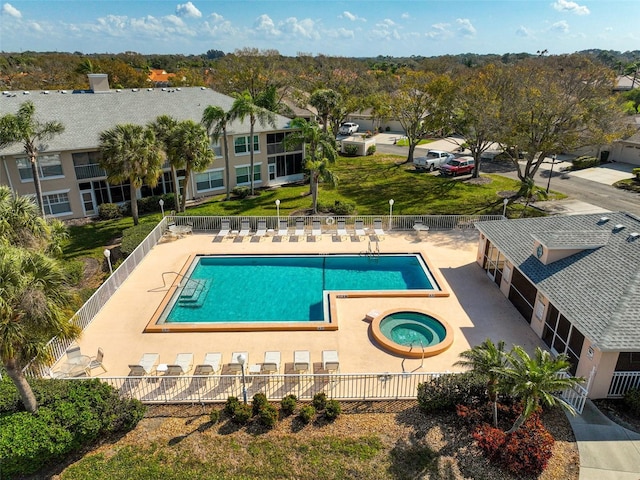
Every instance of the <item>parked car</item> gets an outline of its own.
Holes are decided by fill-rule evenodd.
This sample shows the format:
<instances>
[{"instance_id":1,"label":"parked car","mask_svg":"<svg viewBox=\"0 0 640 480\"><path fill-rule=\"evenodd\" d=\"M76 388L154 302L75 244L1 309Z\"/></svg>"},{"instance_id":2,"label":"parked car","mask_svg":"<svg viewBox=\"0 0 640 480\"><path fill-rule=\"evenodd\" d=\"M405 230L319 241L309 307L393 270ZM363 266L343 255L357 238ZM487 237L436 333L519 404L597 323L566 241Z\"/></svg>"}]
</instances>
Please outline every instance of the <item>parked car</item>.
<instances>
[{"instance_id":1,"label":"parked car","mask_svg":"<svg viewBox=\"0 0 640 480\"><path fill-rule=\"evenodd\" d=\"M438 169L445 163L456 158L452 153L436 150L429 150L425 156L419 157L415 157L413 161L414 165L418 169L425 169L431 171Z\"/></svg>"},{"instance_id":2,"label":"parked car","mask_svg":"<svg viewBox=\"0 0 640 480\"><path fill-rule=\"evenodd\" d=\"M342 135L351 135L359 130L359 125L351 122L347 122L342 124L339 128L339 134Z\"/></svg>"},{"instance_id":3,"label":"parked car","mask_svg":"<svg viewBox=\"0 0 640 480\"><path fill-rule=\"evenodd\" d=\"M472 173L474 169L475 165L475 160L471 157L462 157L455 159L451 160L444 164L440 168L440 173L444 175L449 175L453 176L467 174Z\"/></svg>"}]
</instances>

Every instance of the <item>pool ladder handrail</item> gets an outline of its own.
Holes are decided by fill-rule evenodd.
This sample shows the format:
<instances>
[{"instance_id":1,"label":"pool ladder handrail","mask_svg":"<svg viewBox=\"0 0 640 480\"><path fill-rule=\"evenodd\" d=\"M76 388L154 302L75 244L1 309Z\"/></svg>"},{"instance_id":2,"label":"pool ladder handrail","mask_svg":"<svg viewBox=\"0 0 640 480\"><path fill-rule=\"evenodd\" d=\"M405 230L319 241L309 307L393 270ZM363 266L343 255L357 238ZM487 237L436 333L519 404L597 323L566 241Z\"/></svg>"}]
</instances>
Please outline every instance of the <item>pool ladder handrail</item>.
<instances>
[{"instance_id":1,"label":"pool ladder handrail","mask_svg":"<svg viewBox=\"0 0 640 480\"><path fill-rule=\"evenodd\" d=\"M419 369L423 368L424 364L425 352L425 348L421 339L419 341L422 351L421 364L413 370L413 372ZM413 341L409 344L410 348L410 351L413 350L414 345L415 341ZM405 372L404 365L406 358L404 358L402 362L402 368L403 372Z\"/></svg>"},{"instance_id":2,"label":"pool ladder handrail","mask_svg":"<svg viewBox=\"0 0 640 480\"><path fill-rule=\"evenodd\" d=\"M375 244L376 245L375 250L372 247L372 243L370 239L369 238L367 251L363 253L370 259L378 259L380 255L380 252L379 243L376 239Z\"/></svg>"},{"instance_id":3,"label":"pool ladder handrail","mask_svg":"<svg viewBox=\"0 0 640 480\"><path fill-rule=\"evenodd\" d=\"M181 287L182 288L184 289L189 282L194 282L198 285L202 285L203 287L205 286L205 282L200 280L193 279L189 277L186 277L185 275L178 272L172 271L166 271L161 274L163 282L163 287L167 287L165 276L167 274L174 274L181 278L186 280L185 284ZM180 288L180 284L178 287Z\"/></svg>"}]
</instances>

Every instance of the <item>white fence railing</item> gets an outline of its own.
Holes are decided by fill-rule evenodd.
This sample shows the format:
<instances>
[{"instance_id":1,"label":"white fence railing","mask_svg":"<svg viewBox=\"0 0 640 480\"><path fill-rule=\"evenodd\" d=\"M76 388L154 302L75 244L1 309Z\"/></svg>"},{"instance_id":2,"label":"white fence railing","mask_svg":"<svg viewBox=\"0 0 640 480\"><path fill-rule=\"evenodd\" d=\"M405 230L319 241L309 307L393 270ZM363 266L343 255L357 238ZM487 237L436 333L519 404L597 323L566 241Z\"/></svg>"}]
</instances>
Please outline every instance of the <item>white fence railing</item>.
<instances>
[{"instance_id":1,"label":"white fence railing","mask_svg":"<svg viewBox=\"0 0 640 480\"><path fill-rule=\"evenodd\" d=\"M476 221L504 219L499 215L378 215L374 216L334 216L332 221L327 222L327 216L299 216L295 217L285 216L165 216L134 251L120 265L73 316L70 320L82 329L87 327L109 299L152 248L156 245L171 223L178 225L190 225L195 232L207 232L219 230L223 219L229 221L231 230L239 230L243 220L249 220L252 229L256 229L259 220L264 220L268 229L278 230L280 220L287 220L289 227L294 227L298 219L302 219L309 228L314 220L321 220L323 232L330 232L336 229L337 220L345 220L345 224L351 229L356 220L362 220L365 228L373 228L374 220L382 220L384 229L388 231L412 230L416 222L420 222L431 230L474 229ZM48 357L56 361L62 357L71 342L55 337L47 343ZM26 376L45 376L48 372L48 366L32 360L23 370Z\"/></svg>"},{"instance_id":2,"label":"white fence railing","mask_svg":"<svg viewBox=\"0 0 640 480\"><path fill-rule=\"evenodd\" d=\"M619 372L614 372L607 396L610 398L622 397L628 391L632 389L640 389L640 371L621 371Z\"/></svg>"},{"instance_id":3,"label":"white fence railing","mask_svg":"<svg viewBox=\"0 0 640 480\"><path fill-rule=\"evenodd\" d=\"M574 408L577 414L582 414L583 409L588 395L588 390L580 384L576 384L576 385L561 392L561 398ZM569 374L564 374L563 377L569 377Z\"/></svg>"},{"instance_id":4,"label":"white fence railing","mask_svg":"<svg viewBox=\"0 0 640 480\"><path fill-rule=\"evenodd\" d=\"M250 400L256 392L264 393L271 401L279 400L291 393L301 400L311 400L316 393L323 392L329 397L340 400L385 400L416 399L418 383L427 382L444 374L437 373L387 373L341 374L293 374L245 375L246 396ZM134 377L100 377L101 381L108 383L119 391L122 397L135 398L145 403L206 403L225 402L229 396L243 397L243 385L241 375L206 375L204 376L156 376Z\"/></svg>"}]
</instances>

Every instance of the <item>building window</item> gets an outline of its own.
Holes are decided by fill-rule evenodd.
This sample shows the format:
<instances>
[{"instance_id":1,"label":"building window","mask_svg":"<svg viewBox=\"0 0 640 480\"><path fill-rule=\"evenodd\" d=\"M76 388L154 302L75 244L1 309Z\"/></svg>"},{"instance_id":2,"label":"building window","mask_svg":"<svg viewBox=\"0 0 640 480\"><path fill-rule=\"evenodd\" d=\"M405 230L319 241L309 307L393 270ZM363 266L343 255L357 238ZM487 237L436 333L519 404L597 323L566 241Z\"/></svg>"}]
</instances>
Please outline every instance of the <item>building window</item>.
<instances>
[{"instance_id":1,"label":"building window","mask_svg":"<svg viewBox=\"0 0 640 480\"><path fill-rule=\"evenodd\" d=\"M68 196L68 192L61 192L59 193L52 193L43 195L43 203L45 214L54 216L59 215L71 214L72 213Z\"/></svg>"},{"instance_id":2,"label":"building window","mask_svg":"<svg viewBox=\"0 0 640 480\"><path fill-rule=\"evenodd\" d=\"M196 174L196 188L198 192L203 192L221 188L224 186L223 175L224 170L215 170Z\"/></svg>"},{"instance_id":3,"label":"building window","mask_svg":"<svg viewBox=\"0 0 640 480\"><path fill-rule=\"evenodd\" d=\"M40 178L45 179L45 178L60 177L64 176L59 155L41 155L37 157L37 165ZM32 181L33 179L31 164L28 158L17 158L16 161L20 177L22 181Z\"/></svg>"},{"instance_id":4,"label":"building window","mask_svg":"<svg viewBox=\"0 0 640 480\"><path fill-rule=\"evenodd\" d=\"M235 154L238 155L250 153L250 136L241 136L236 138L235 136L234 143ZM254 135L254 152L260 152L259 145L259 139L258 135Z\"/></svg>"},{"instance_id":5,"label":"building window","mask_svg":"<svg viewBox=\"0 0 640 480\"><path fill-rule=\"evenodd\" d=\"M210 147L216 157L223 157L222 148L220 141L219 139L218 141L214 143L213 141L210 146Z\"/></svg>"},{"instance_id":6,"label":"building window","mask_svg":"<svg viewBox=\"0 0 640 480\"><path fill-rule=\"evenodd\" d=\"M250 170L250 166L242 166L240 167L236 167L236 183L237 185L250 183L250 179L249 174ZM254 182L261 182L261 164L254 164Z\"/></svg>"},{"instance_id":7,"label":"building window","mask_svg":"<svg viewBox=\"0 0 640 480\"><path fill-rule=\"evenodd\" d=\"M553 305L549 305L547 316L541 340L556 353L561 354L566 354L571 364L570 372L575 375L584 342L584 336L564 315L560 314L557 308Z\"/></svg>"},{"instance_id":8,"label":"building window","mask_svg":"<svg viewBox=\"0 0 640 480\"><path fill-rule=\"evenodd\" d=\"M100 167L99 163L102 157L101 153L97 151L91 152L83 152L73 153L72 155L76 177L78 180L83 179L101 177L106 177L106 173L104 169Z\"/></svg>"}]
</instances>

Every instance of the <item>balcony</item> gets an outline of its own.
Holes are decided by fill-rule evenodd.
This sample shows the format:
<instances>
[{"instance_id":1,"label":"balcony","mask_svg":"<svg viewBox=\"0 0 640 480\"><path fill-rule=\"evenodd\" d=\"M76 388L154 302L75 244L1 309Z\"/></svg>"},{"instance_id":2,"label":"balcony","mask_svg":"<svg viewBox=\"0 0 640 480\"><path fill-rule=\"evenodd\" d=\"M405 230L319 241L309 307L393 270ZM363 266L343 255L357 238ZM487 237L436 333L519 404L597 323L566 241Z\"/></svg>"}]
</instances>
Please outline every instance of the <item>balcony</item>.
<instances>
[{"instance_id":1,"label":"balcony","mask_svg":"<svg viewBox=\"0 0 640 480\"><path fill-rule=\"evenodd\" d=\"M90 164L86 165L75 165L74 167L77 180L83 179L101 177L106 177L106 173L104 169L99 166L99 164Z\"/></svg>"}]
</instances>

